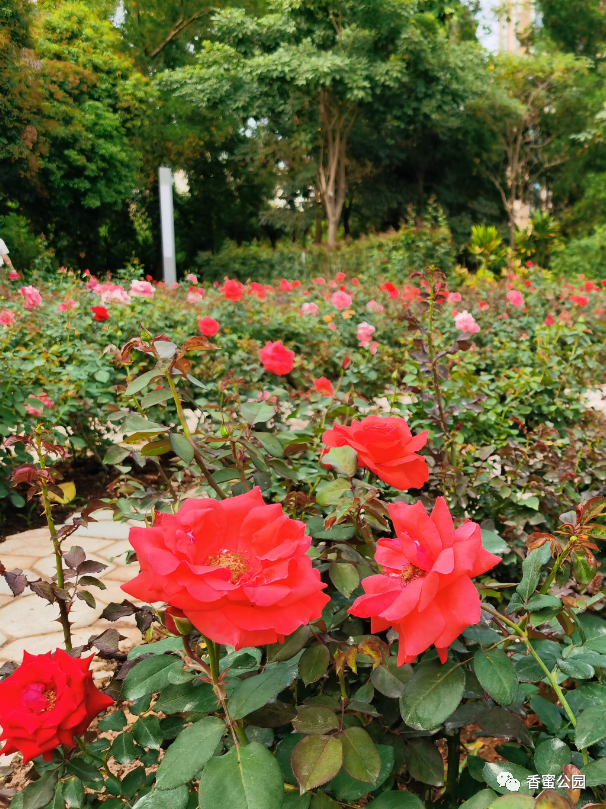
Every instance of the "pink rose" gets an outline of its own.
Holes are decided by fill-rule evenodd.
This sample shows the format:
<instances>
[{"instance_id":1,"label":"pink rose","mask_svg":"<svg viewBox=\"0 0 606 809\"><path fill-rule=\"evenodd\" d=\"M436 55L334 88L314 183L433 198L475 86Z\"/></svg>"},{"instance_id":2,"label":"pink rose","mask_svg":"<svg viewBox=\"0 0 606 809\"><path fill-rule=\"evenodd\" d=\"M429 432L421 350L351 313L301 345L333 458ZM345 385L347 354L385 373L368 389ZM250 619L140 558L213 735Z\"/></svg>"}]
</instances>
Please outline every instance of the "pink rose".
<instances>
[{"instance_id":1,"label":"pink rose","mask_svg":"<svg viewBox=\"0 0 606 809\"><path fill-rule=\"evenodd\" d=\"M187 296L187 302L191 304L196 304L203 300L204 294L203 290L194 289L190 289Z\"/></svg>"},{"instance_id":2,"label":"pink rose","mask_svg":"<svg viewBox=\"0 0 606 809\"><path fill-rule=\"evenodd\" d=\"M5 326L10 326L14 321L16 317L15 313L8 310L4 310L0 312L0 325Z\"/></svg>"},{"instance_id":3,"label":"pink rose","mask_svg":"<svg viewBox=\"0 0 606 809\"><path fill-rule=\"evenodd\" d=\"M151 283L148 281L131 280L130 296L152 299L154 298L155 290Z\"/></svg>"},{"instance_id":4,"label":"pink rose","mask_svg":"<svg viewBox=\"0 0 606 809\"><path fill-rule=\"evenodd\" d=\"M307 302L301 305L301 313L304 315L319 315L319 309L317 304L311 302Z\"/></svg>"},{"instance_id":5,"label":"pink rose","mask_svg":"<svg viewBox=\"0 0 606 809\"><path fill-rule=\"evenodd\" d=\"M352 297L345 292L339 290L332 295L330 299L332 303L337 309L342 310L349 308L352 302Z\"/></svg>"},{"instance_id":6,"label":"pink rose","mask_svg":"<svg viewBox=\"0 0 606 809\"><path fill-rule=\"evenodd\" d=\"M366 304L367 310L373 312L382 312L384 309L383 305L378 303L374 299L370 301Z\"/></svg>"},{"instance_id":7,"label":"pink rose","mask_svg":"<svg viewBox=\"0 0 606 809\"><path fill-rule=\"evenodd\" d=\"M519 308L524 306L524 299L522 295L519 291L515 290L510 290L506 296L509 301L514 307Z\"/></svg>"},{"instance_id":8,"label":"pink rose","mask_svg":"<svg viewBox=\"0 0 606 809\"><path fill-rule=\"evenodd\" d=\"M59 312L62 313L70 311L79 306L79 303L72 299L68 298L63 302L59 304Z\"/></svg>"},{"instance_id":9,"label":"pink rose","mask_svg":"<svg viewBox=\"0 0 606 809\"><path fill-rule=\"evenodd\" d=\"M460 302L461 300L461 293L452 292L448 294L448 300L454 302Z\"/></svg>"},{"instance_id":10,"label":"pink rose","mask_svg":"<svg viewBox=\"0 0 606 809\"><path fill-rule=\"evenodd\" d=\"M24 307L27 309L34 309L38 307L42 304L42 299L40 293L35 287L30 285L30 286L20 288L19 292L24 295Z\"/></svg>"},{"instance_id":11,"label":"pink rose","mask_svg":"<svg viewBox=\"0 0 606 809\"><path fill-rule=\"evenodd\" d=\"M357 338L361 345L362 346L366 346L370 345L372 334L376 331L375 327L370 324L366 322L361 322L357 328Z\"/></svg>"},{"instance_id":12,"label":"pink rose","mask_svg":"<svg viewBox=\"0 0 606 809\"><path fill-rule=\"evenodd\" d=\"M459 331L472 333L476 333L480 331L480 327L476 322L472 314L465 310L462 312L455 315L454 319L456 327Z\"/></svg>"},{"instance_id":13,"label":"pink rose","mask_svg":"<svg viewBox=\"0 0 606 809\"><path fill-rule=\"evenodd\" d=\"M220 328L220 324L216 320L208 316L201 319L198 323L199 329L201 334L208 337L212 337L216 335Z\"/></svg>"},{"instance_id":14,"label":"pink rose","mask_svg":"<svg viewBox=\"0 0 606 809\"><path fill-rule=\"evenodd\" d=\"M197 284L198 282L196 275L190 273L185 276L186 280L193 284Z\"/></svg>"}]
</instances>

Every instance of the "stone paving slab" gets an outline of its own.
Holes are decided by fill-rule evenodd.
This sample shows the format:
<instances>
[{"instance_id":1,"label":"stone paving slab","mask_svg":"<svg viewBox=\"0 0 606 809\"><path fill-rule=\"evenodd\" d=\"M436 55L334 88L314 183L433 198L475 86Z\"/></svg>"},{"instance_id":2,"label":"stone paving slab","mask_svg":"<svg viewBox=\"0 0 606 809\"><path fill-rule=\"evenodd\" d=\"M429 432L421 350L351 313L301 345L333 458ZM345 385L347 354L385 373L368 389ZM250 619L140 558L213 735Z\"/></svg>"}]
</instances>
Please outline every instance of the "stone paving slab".
<instances>
[{"instance_id":1,"label":"stone paving slab","mask_svg":"<svg viewBox=\"0 0 606 809\"><path fill-rule=\"evenodd\" d=\"M94 610L77 598L70 616L73 623L72 632L75 646L87 642L90 635L99 634L112 626L128 639L122 642L129 648L142 641L133 616L116 622L109 622L99 618L104 606L112 601L119 602L128 597L120 588L120 584L130 580L138 574L139 564L125 565L126 553L131 547L127 540L130 524L113 522L111 510L96 513L96 522L80 528L65 541L66 549L76 544L83 548L88 558L107 564L108 568L95 576L103 581L107 589L89 588L97 602ZM6 661L21 662L25 650L33 654L40 654L63 646L63 634L57 621L58 609L56 604L50 605L33 594L13 596L4 579L0 577L0 665ZM19 568L25 571L29 578L49 578L54 572L54 557L48 529L41 528L10 536L0 544L0 560L8 570Z\"/></svg>"}]
</instances>

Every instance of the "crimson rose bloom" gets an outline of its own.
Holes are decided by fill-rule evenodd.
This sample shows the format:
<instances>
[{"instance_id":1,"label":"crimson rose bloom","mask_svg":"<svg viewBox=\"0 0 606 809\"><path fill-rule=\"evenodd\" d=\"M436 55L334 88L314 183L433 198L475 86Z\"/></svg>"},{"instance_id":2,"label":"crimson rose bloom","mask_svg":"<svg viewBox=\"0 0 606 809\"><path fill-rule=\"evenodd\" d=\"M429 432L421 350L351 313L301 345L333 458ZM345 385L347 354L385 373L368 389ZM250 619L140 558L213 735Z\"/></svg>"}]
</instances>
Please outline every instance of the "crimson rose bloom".
<instances>
[{"instance_id":1,"label":"crimson rose bloom","mask_svg":"<svg viewBox=\"0 0 606 809\"><path fill-rule=\"evenodd\" d=\"M90 308L94 315L94 321L104 321L109 319L109 313L106 307L102 306L95 306Z\"/></svg>"},{"instance_id":2,"label":"crimson rose bloom","mask_svg":"<svg viewBox=\"0 0 606 809\"><path fill-rule=\"evenodd\" d=\"M291 372L293 368L295 352L285 348L282 341L273 342L267 341L265 347L258 352L262 364L265 370L280 375L285 375Z\"/></svg>"},{"instance_id":3,"label":"crimson rose bloom","mask_svg":"<svg viewBox=\"0 0 606 809\"><path fill-rule=\"evenodd\" d=\"M428 470L425 458L415 453L427 443L428 430L413 437L405 419L398 417L384 417L370 416L360 421L352 421L350 426L335 424L333 429L325 431L322 440L327 447L351 446L358 453L358 465L363 468L368 468L377 474L380 479L397 489L421 488L428 479Z\"/></svg>"},{"instance_id":4,"label":"crimson rose bloom","mask_svg":"<svg viewBox=\"0 0 606 809\"><path fill-rule=\"evenodd\" d=\"M244 293L244 288L241 282L226 278L223 286L221 290L226 300L237 301L241 299Z\"/></svg>"},{"instance_id":5,"label":"crimson rose bloom","mask_svg":"<svg viewBox=\"0 0 606 809\"><path fill-rule=\"evenodd\" d=\"M322 394L324 396L334 396L334 389L332 384L330 380L325 377L321 377L318 379L313 378L314 386L313 390L318 393Z\"/></svg>"},{"instance_id":6,"label":"crimson rose bloom","mask_svg":"<svg viewBox=\"0 0 606 809\"><path fill-rule=\"evenodd\" d=\"M446 662L448 647L465 628L478 622L481 616L480 599L471 577L485 573L502 560L483 548L480 525L468 520L456 530L444 498L438 497L430 517L420 501L411 506L399 502L388 507L396 533L395 539L378 540L375 557L384 573L365 578L362 583L366 594L357 598L349 612L359 617L371 619L371 630L374 634L392 626L399 633L398 666L411 662L434 643L442 663Z\"/></svg>"},{"instance_id":7,"label":"crimson rose bloom","mask_svg":"<svg viewBox=\"0 0 606 809\"><path fill-rule=\"evenodd\" d=\"M113 703L112 699L97 689L88 666L95 655L82 659L75 659L59 648L54 652L34 656L25 651L23 662L17 670L0 684L0 725L3 730L0 741L7 741L0 753L9 754L19 751L23 754L24 763L42 754L45 760L52 759L54 749L60 745L75 747L74 736L81 736L98 713Z\"/></svg>"},{"instance_id":8,"label":"crimson rose bloom","mask_svg":"<svg viewBox=\"0 0 606 809\"><path fill-rule=\"evenodd\" d=\"M220 323L210 316L207 316L199 320L198 324L199 328L201 334L205 336L211 337L215 336L218 332L220 328Z\"/></svg>"},{"instance_id":9,"label":"crimson rose bloom","mask_svg":"<svg viewBox=\"0 0 606 809\"><path fill-rule=\"evenodd\" d=\"M121 588L131 596L151 602L164 601L177 608L205 635L216 642L233 645L236 649L281 641L299 627L319 618L329 597L321 592L325 587L306 553L312 541L305 534L305 523L287 518L279 504L266 505L257 486L253 491L221 501L210 499L188 499L176 515L163 514L161 524L152 528L131 527L129 539L136 551L141 569L139 576Z\"/></svg>"}]
</instances>

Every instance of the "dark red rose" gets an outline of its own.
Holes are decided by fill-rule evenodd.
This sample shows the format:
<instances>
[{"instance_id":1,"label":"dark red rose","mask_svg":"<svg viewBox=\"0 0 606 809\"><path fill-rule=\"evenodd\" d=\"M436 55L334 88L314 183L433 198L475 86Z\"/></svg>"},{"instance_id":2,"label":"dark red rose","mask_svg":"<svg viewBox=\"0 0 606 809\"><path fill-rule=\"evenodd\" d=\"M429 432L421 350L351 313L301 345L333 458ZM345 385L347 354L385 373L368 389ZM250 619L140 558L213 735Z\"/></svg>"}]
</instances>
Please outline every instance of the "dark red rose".
<instances>
[{"instance_id":1,"label":"dark red rose","mask_svg":"<svg viewBox=\"0 0 606 809\"><path fill-rule=\"evenodd\" d=\"M90 308L94 315L94 320L99 321L104 321L109 319L109 313L105 306L94 306Z\"/></svg>"},{"instance_id":2,"label":"dark red rose","mask_svg":"<svg viewBox=\"0 0 606 809\"><path fill-rule=\"evenodd\" d=\"M54 652L34 656L25 651L23 662L17 670L0 684L0 725L3 731L0 740L6 742L0 753L9 754L19 751L23 754L24 763L42 754L46 761L52 759L53 751L59 744L75 748L74 736L81 736L99 713L113 703L112 699L98 690L94 684L89 667L94 655L83 659L75 659L59 648Z\"/></svg>"}]
</instances>

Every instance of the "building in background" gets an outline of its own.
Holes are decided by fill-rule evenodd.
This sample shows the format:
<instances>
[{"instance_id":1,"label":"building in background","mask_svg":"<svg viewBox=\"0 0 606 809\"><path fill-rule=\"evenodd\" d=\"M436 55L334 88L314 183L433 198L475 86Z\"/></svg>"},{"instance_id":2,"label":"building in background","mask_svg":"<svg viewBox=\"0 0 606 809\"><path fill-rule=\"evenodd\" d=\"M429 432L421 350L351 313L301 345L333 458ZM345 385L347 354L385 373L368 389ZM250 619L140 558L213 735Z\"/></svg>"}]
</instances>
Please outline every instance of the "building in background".
<instances>
[{"instance_id":1,"label":"building in background","mask_svg":"<svg viewBox=\"0 0 606 809\"><path fill-rule=\"evenodd\" d=\"M495 52L517 53L522 52L523 48L520 44L517 34L527 28L532 22L534 17L532 0L481 0L480 25L478 32L479 39L488 50Z\"/></svg>"}]
</instances>

